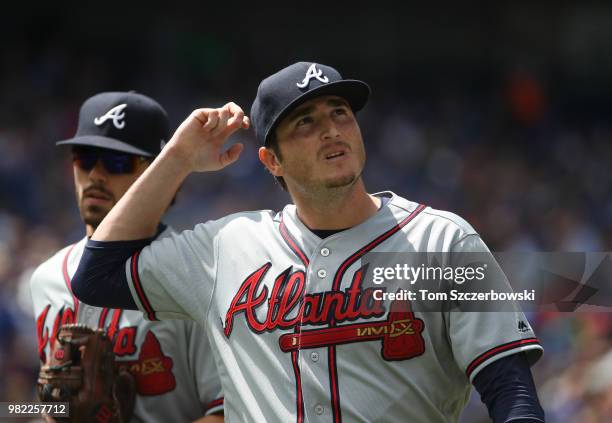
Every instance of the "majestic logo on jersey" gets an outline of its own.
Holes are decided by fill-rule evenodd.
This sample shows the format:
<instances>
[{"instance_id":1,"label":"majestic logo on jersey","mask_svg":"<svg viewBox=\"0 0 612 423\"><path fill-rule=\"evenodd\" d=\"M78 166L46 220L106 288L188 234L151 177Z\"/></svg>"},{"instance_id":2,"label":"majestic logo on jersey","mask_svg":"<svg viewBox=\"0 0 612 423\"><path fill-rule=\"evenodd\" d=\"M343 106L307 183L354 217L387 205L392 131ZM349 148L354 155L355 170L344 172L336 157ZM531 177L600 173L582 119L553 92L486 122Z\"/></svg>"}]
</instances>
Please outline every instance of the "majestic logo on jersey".
<instances>
[{"instance_id":1,"label":"majestic logo on jersey","mask_svg":"<svg viewBox=\"0 0 612 423\"><path fill-rule=\"evenodd\" d=\"M519 320L518 323L518 331L522 333L526 332L530 330L530 328L526 322L522 320Z\"/></svg>"},{"instance_id":2,"label":"majestic logo on jersey","mask_svg":"<svg viewBox=\"0 0 612 423\"><path fill-rule=\"evenodd\" d=\"M315 63L312 63L308 69L304 78L300 83L296 83L297 87L302 88L302 89L308 87L311 79L316 79L323 83L328 83L329 81L328 77L323 75L323 71L317 68Z\"/></svg>"},{"instance_id":3,"label":"majestic logo on jersey","mask_svg":"<svg viewBox=\"0 0 612 423\"><path fill-rule=\"evenodd\" d=\"M422 319L415 318L408 301L397 301L392 303L387 320L379 322L338 325L344 322L381 317L386 311L382 300L375 300L373 293L375 288L361 288L365 272L365 266L354 273L350 287L343 291L333 291L311 294L304 294L305 284L305 273L301 270L293 271L291 266L276 277L272 289L268 296L268 288L261 283L272 264L266 263L246 278L236 293L226 314L224 332L228 339L231 334L235 317L244 312L248 327L256 333L293 328L298 325L328 325L332 320L336 326L304 330L294 333L283 334L279 340L281 350L288 352L300 349L311 348L365 341L382 340L382 357L386 360L404 360L423 354L425 349L422 334L424 327ZM266 320L260 321L255 311L267 305Z\"/></svg>"},{"instance_id":4,"label":"majestic logo on jersey","mask_svg":"<svg viewBox=\"0 0 612 423\"><path fill-rule=\"evenodd\" d=\"M94 125L100 126L110 119L115 127L118 129L123 129L125 126L125 120L124 122L125 114L126 113L122 111L127 107L127 104L121 104L112 108L102 116L94 118Z\"/></svg>"}]
</instances>

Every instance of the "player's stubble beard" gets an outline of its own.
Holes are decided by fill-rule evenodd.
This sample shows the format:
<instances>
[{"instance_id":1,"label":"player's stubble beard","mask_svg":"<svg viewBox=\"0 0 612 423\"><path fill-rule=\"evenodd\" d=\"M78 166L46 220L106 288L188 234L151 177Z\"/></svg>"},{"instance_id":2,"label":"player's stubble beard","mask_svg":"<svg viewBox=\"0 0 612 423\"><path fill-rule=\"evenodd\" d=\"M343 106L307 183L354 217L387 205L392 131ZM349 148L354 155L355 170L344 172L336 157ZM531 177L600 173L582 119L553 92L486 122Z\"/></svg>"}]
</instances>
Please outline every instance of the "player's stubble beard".
<instances>
[{"instance_id":1,"label":"player's stubble beard","mask_svg":"<svg viewBox=\"0 0 612 423\"><path fill-rule=\"evenodd\" d=\"M354 187L357 182L361 181L362 174L365 167L366 156L363 141L355 147L350 149L350 154L355 154L358 164L356 171L341 175L336 177L325 179L321 182L315 183L314 192L319 191L320 195L327 198L341 196L344 192L348 192Z\"/></svg>"},{"instance_id":2,"label":"player's stubble beard","mask_svg":"<svg viewBox=\"0 0 612 423\"><path fill-rule=\"evenodd\" d=\"M116 202L112 193L103 186L94 184L82 190L82 192L76 191L77 202L81 218L86 225L90 226L95 230L110 211ZM111 200L110 207L104 207L96 205L91 205L85 206L84 202L87 192L94 189L102 192L109 196Z\"/></svg>"},{"instance_id":3,"label":"player's stubble beard","mask_svg":"<svg viewBox=\"0 0 612 423\"><path fill-rule=\"evenodd\" d=\"M359 185L363 185L361 177L365 166L365 150L362 150L357 154L359 162L358 168L353 172L346 173L335 177L316 179L309 178L308 175L314 175L313 165L306 165L298 160L295 165L299 167L300 171L295 173L293 178L297 183L292 185L297 194L304 198L308 199L312 206L320 205L324 207L331 207L335 202L340 202L354 189Z\"/></svg>"}]
</instances>

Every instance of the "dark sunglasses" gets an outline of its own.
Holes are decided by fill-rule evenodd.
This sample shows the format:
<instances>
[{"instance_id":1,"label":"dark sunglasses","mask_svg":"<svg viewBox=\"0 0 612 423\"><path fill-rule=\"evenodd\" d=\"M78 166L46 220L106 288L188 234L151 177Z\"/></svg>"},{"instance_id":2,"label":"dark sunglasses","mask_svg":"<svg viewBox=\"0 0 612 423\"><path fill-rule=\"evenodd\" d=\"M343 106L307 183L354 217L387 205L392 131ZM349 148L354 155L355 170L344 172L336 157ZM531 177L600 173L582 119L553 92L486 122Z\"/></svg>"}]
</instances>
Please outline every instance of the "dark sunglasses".
<instances>
[{"instance_id":1,"label":"dark sunglasses","mask_svg":"<svg viewBox=\"0 0 612 423\"><path fill-rule=\"evenodd\" d=\"M139 161L148 161L146 157L116 151L93 148L78 147L72 149L73 159L73 163L85 171L89 171L95 167L99 159L106 171L110 174L128 174L134 172Z\"/></svg>"}]
</instances>

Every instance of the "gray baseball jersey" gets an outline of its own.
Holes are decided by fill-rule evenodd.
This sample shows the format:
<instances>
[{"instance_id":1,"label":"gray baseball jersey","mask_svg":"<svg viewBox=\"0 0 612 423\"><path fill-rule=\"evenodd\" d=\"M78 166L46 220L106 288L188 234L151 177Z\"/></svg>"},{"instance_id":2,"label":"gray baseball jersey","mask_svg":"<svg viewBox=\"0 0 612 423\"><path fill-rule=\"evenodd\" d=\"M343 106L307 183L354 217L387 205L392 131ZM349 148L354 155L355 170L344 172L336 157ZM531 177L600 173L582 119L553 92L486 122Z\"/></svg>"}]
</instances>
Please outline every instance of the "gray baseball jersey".
<instances>
[{"instance_id":1,"label":"gray baseball jersey","mask_svg":"<svg viewBox=\"0 0 612 423\"><path fill-rule=\"evenodd\" d=\"M542 349L521 311L488 314L485 319L481 313L441 312L414 313L406 301L388 305L372 299L372 289L363 285L363 257L369 252L428 252L489 251L470 225L456 215L416 204L391 193L381 193L392 198L375 215L359 225L321 240L298 219L295 206L287 205L282 212L261 211L240 213L199 225L193 229L152 243L126 262L127 279L138 306L149 319L185 318L195 320L208 328L225 395L225 417L228 421L277 422L303 421L352 422L398 421L423 422L456 422L471 390L470 382L483 367L504 356L524 351L535 361ZM400 316L401 334L390 328ZM517 321L523 322L522 330L517 330Z\"/></svg>"},{"instance_id":2,"label":"gray baseball jersey","mask_svg":"<svg viewBox=\"0 0 612 423\"><path fill-rule=\"evenodd\" d=\"M219 379L206 332L194 322L179 321L153 322L144 319L142 313L134 310L116 310L89 306L77 300L70 291L70 279L76 270L86 242L85 238L77 243L61 250L37 268L31 279L31 289L35 315L37 319L37 331L40 360L44 363L55 340L59 327L63 324L79 322L94 327L106 328L114 344L114 351L118 361L134 375L137 388L137 395L132 422L190 422L204 415L221 411L223 407L223 398ZM162 235L170 234L168 228Z\"/></svg>"}]
</instances>

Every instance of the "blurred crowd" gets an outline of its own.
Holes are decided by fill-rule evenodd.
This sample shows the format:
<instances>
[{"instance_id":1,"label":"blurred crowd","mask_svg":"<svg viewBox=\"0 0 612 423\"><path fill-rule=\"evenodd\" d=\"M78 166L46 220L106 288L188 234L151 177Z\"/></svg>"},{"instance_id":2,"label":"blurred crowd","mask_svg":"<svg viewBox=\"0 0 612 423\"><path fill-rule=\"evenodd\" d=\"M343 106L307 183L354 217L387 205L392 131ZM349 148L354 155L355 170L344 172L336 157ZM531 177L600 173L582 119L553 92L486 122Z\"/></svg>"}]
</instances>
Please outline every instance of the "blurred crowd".
<instances>
[{"instance_id":1,"label":"blurred crowd","mask_svg":"<svg viewBox=\"0 0 612 423\"><path fill-rule=\"evenodd\" d=\"M366 144L367 162L364 176L369 192L392 190L406 198L457 213L473 225L493 251L612 251L612 121L588 115L589 105L563 106L545 74L517 65L498 75L493 91L441 90L412 97L396 87L399 80L374 79L372 101L358 116ZM207 46L217 52L196 62L188 53L183 60L197 71L185 74L180 66L165 64L161 73L157 62L146 62L152 72L141 72L139 78L120 78L94 56L73 57L58 43L44 49L34 58L18 48L3 51L0 57L0 289L0 401L26 401L34 399L38 363L35 322L31 310L29 278L35 267L60 248L81 238L85 234L74 199L71 164L68 151L54 146L54 142L74 135L81 101L99 91L136 89L155 98L166 108L175 127L195 106L220 105L231 98L248 110L260 78L277 69L256 67L238 87L231 85L228 76L211 77L217 59L233 65L220 44ZM612 414L612 314L608 312L577 312L572 313L538 312L528 316L546 351L533 370L541 401L550 422L605 422ZM183 186L165 221L180 229L239 210L280 209L289 199L258 162L253 134L247 131L233 138L247 145L238 163L216 174L191 175ZM475 395L464 413L464 422L487 422L486 411ZM358 69L327 61L359 78ZM214 84L214 91L202 87L203 83ZM197 79L199 74L207 75L203 82Z\"/></svg>"}]
</instances>

